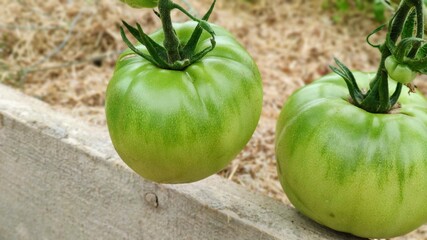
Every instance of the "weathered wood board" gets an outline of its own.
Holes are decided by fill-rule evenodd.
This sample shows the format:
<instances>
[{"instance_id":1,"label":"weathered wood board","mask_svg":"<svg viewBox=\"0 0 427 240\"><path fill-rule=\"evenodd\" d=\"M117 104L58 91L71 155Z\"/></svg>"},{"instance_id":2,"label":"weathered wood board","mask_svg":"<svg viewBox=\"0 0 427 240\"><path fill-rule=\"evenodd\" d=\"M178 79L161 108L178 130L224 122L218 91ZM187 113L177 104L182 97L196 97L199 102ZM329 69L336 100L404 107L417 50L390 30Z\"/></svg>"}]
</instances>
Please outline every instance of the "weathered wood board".
<instances>
[{"instance_id":1,"label":"weathered wood board","mask_svg":"<svg viewBox=\"0 0 427 240\"><path fill-rule=\"evenodd\" d=\"M130 170L117 156L112 146L106 129L92 126L55 111L43 103L0 84L0 240L51 239L148 239L276 239L357 239L324 228L303 217L292 208L270 198L246 191L243 187L216 176L192 184L174 185L158 185L145 180Z\"/></svg>"}]
</instances>

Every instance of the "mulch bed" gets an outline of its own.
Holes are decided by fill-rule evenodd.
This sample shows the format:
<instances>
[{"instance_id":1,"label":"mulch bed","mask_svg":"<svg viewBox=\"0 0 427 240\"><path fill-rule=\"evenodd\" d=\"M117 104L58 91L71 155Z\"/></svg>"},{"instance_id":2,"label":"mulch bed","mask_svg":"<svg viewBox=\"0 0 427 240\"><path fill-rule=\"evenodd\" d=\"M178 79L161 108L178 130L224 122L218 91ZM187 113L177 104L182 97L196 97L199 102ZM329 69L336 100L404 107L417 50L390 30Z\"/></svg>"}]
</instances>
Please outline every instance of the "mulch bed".
<instances>
[{"instance_id":1,"label":"mulch bed","mask_svg":"<svg viewBox=\"0 0 427 240\"><path fill-rule=\"evenodd\" d=\"M302 86L330 72L329 65L333 63L333 57L337 57L350 68L365 71L375 71L379 58L379 51L365 43L365 37L379 25L369 14L355 10L350 11L341 16L341 22L334 21L332 16L339 13L330 9L323 9L320 1L292 0L260 0L255 3L237 1L218 1L215 11L211 18L211 22L221 25L233 33L248 50L257 62L263 78L264 94L264 103L262 115L259 125L247 147L241 153L220 175L241 184L249 189L288 203L277 177L274 152L275 123L284 102L291 93ZM118 1L102 0L87 1L81 0L14 1L10 0L3 0L0 18L0 82L15 86L30 95L49 103L58 110L83 119L91 124L105 126L104 106L104 98L106 86L112 75L116 58L125 47L119 33L120 19L133 23L138 20L146 32L152 32L161 25L152 11L131 9ZM208 8L211 2L206 0L181 2L194 13L204 13ZM427 239L427 228L423 227L410 235L398 239ZM416 82L421 92L427 93L426 77L420 77ZM372 37L371 41L379 43L385 34L381 32ZM185 21L186 17L177 13L174 17L177 21Z\"/></svg>"}]
</instances>

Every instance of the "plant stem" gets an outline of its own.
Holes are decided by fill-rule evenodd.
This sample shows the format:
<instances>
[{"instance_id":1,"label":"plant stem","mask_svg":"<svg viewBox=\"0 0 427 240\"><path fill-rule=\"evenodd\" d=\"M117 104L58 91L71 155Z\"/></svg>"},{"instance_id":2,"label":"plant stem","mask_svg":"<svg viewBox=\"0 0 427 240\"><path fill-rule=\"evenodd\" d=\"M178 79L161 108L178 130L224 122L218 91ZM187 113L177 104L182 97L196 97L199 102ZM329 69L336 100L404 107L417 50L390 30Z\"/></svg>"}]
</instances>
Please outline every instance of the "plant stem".
<instances>
[{"instance_id":1,"label":"plant stem","mask_svg":"<svg viewBox=\"0 0 427 240\"><path fill-rule=\"evenodd\" d=\"M167 51L168 58L168 62L171 63L181 60L181 57L179 51L180 42L173 28L172 22L170 14L171 11L174 7L174 3L170 0L159 0L158 7L165 37L164 42L164 46Z\"/></svg>"},{"instance_id":2,"label":"plant stem","mask_svg":"<svg viewBox=\"0 0 427 240\"><path fill-rule=\"evenodd\" d=\"M388 96L388 75L385 69L385 61L392 53L393 49L389 49L390 46L395 46L395 44L401 35L407 18L411 11L413 6L416 7L418 14L422 11L422 0L403 0L392 20L389 31L389 37L384 44L380 46L381 55L382 55L380 64L375 77L370 84L370 90L361 105L362 108L370 112L384 113L389 111L393 106L395 102ZM393 99L397 99L401 92L401 84L399 82L393 95ZM419 28L423 28L423 23L417 22L417 36L421 32ZM418 22L420 18L418 15Z\"/></svg>"}]
</instances>

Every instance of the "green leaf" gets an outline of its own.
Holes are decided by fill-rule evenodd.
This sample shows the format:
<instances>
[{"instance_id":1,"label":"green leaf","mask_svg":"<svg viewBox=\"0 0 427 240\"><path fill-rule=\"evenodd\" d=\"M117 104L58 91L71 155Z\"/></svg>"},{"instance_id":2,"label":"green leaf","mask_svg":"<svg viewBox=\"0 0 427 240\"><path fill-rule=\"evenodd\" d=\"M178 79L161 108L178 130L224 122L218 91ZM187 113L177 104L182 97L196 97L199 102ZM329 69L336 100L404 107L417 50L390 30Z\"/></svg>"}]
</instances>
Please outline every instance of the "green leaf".
<instances>
[{"instance_id":1,"label":"green leaf","mask_svg":"<svg viewBox=\"0 0 427 240\"><path fill-rule=\"evenodd\" d=\"M347 0L337 0L336 3L336 5L340 11L347 11L349 8L349 4Z\"/></svg>"},{"instance_id":2,"label":"green leaf","mask_svg":"<svg viewBox=\"0 0 427 240\"><path fill-rule=\"evenodd\" d=\"M382 1L380 0L375 0L375 2L373 4L373 8L375 19L379 22L384 22L385 20L385 7Z\"/></svg>"}]
</instances>

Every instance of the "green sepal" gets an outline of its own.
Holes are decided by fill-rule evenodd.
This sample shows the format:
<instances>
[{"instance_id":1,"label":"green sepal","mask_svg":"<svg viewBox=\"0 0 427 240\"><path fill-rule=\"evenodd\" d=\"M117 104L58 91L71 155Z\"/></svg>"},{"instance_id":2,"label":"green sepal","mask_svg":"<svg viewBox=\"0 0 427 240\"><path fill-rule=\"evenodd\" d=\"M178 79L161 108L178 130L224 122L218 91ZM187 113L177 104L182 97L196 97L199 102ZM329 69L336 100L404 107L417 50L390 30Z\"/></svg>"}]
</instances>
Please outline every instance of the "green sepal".
<instances>
[{"instance_id":1,"label":"green sepal","mask_svg":"<svg viewBox=\"0 0 427 240\"><path fill-rule=\"evenodd\" d=\"M412 38L407 40L409 41L413 44L422 45L417 50L415 57L405 57L402 62L412 69L412 70L417 72L424 73L427 68L427 47L426 40L421 39L417 38Z\"/></svg>"},{"instance_id":2,"label":"green sepal","mask_svg":"<svg viewBox=\"0 0 427 240\"><path fill-rule=\"evenodd\" d=\"M124 25L131 34L131 35L135 37L136 39L137 40L142 43L144 41L141 37L139 32L138 29L137 29L133 27L123 20L122 21L123 25Z\"/></svg>"},{"instance_id":3,"label":"green sepal","mask_svg":"<svg viewBox=\"0 0 427 240\"><path fill-rule=\"evenodd\" d=\"M216 44L215 37L215 32L207 21L212 13L216 0L214 0L210 8L202 19L197 19L180 6L172 2L168 4L170 10L176 8L198 23L187 44L183 46L178 46L179 56L180 59L175 60L169 60L169 54L170 54L166 48L155 41L143 31L141 27L138 23L136 28L123 21L122 21L124 25L137 41L144 45L148 52L148 54L141 51L134 46L127 37L122 27L120 27L121 36L123 40L129 48L131 50L136 54L142 57L153 64L161 68L175 70L181 70L198 61L215 48ZM206 31L211 35L210 43L211 41L211 46L207 47L201 51L195 54L195 50L202 34L204 29ZM157 16L161 17L159 13L153 10Z\"/></svg>"},{"instance_id":4,"label":"green sepal","mask_svg":"<svg viewBox=\"0 0 427 240\"><path fill-rule=\"evenodd\" d=\"M207 21L208 21L212 13L216 3L216 0L214 0L209 9L202 18L202 20Z\"/></svg>"},{"instance_id":5,"label":"green sepal","mask_svg":"<svg viewBox=\"0 0 427 240\"><path fill-rule=\"evenodd\" d=\"M339 68L333 67L335 66L330 66L331 70L342 77L346 83L347 86L349 90L349 93L351 97L355 104L355 105L359 106L362 101L363 101L364 97L364 96L359 87L351 71L342 63L336 58L334 58L335 61Z\"/></svg>"},{"instance_id":6,"label":"green sepal","mask_svg":"<svg viewBox=\"0 0 427 240\"><path fill-rule=\"evenodd\" d=\"M213 37L215 36L215 33L208 22L204 20L201 20L199 23L199 24L203 30L204 29L206 31Z\"/></svg>"},{"instance_id":7,"label":"green sepal","mask_svg":"<svg viewBox=\"0 0 427 240\"><path fill-rule=\"evenodd\" d=\"M427 66L427 55L426 57L419 59L407 59L403 62L407 65L414 71L419 72L424 72L426 70Z\"/></svg>"},{"instance_id":8,"label":"green sepal","mask_svg":"<svg viewBox=\"0 0 427 240\"><path fill-rule=\"evenodd\" d=\"M203 28L199 22L192 34L189 40L183 48L182 51L184 57L191 58L193 57L195 49L198 43L200 38L203 31ZM214 7L216 3L216 0L214 0L209 9L206 13L202 18L203 21L208 21L210 16L213 11ZM215 42L210 49L208 52L212 50L216 44ZM207 48L201 52L205 52ZM202 57L207 54L207 52L202 56ZM214 34L213 37L214 39Z\"/></svg>"},{"instance_id":9,"label":"green sepal","mask_svg":"<svg viewBox=\"0 0 427 240\"><path fill-rule=\"evenodd\" d=\"M390 106L393 107L398 101L399 100L402 89L403 84L402 83L398 82L396 86L396 88L394 92L390 98Z\"/></svg>"},{"instance_id":10,"label":"green sepal","mask_svg":"<svg viewBox=\"0 0 427 240\"><path fill-rule=\"evenodd\" d=\"M417 18L417 33L416 37L423 39L424 37L424 19L424 7L425 7L422 1L419 1L418 4L420 5L415 6Z\"/></svg>"},{"instance_id":11,"label":"green sepal","mask_svg":"<svg viewBox=\"0 0 427 240\"><path fill-rule=\"evenodd\" d=\"M421 46L418 50L417 55L416 53L416 58L421 59L419 58L423 58L427 56L427 44L425 44Z\"/></svg>"},{"instance_id":12,"label":"green sepal","mask_svg":"<svg viewBox=\"0 0 427 240\"><path fill-rule=\"evenodd\" d=\"M427 57L427 44L422 45L420 48L419 48L417 53L416 56L417 59L422 59ZM419 70L419 73L423 74L427 74L427 64L424 69Z\"/></svg>"},{"instance_id":13,"label":"green sepal","mask_svg":"<svg viewBox=\"0 0 427 240\"><path fill-rule=\"evenodd\" d=\"M404 27L405 21L408 16L411 7L406 4L402 4L398 9L394 16L392 18L389 23L389 33L387 37L387 42L390 42L389 41L393 44L395 44L399 37L402 33Z\"/></svg>"},{"instance_id":14,"label":"green sepal","mask_svg":"<svg viewBox=\"0 0 427 240\"><path fill-rule=\"evenodd\" d=\"M192 55L191 61L194 62L195 62L201 59L207 54L214 49L216 45L216 41L213 39L211 39L211 46L210 46L206 48L200 52L193 56Z\"/></svg>"},{"instance_id":15,"label":"green sepal","mask_svg":"<svg viewBox=\"0 0 427 240\"><path fill-rule=\"evenodd\" d=\"M138 23L136 28L133 27L126 22L122 21L124 25L133 36L142 44L146 47L150 55L145 54L141 52L133 46L128 39L125 34L121 27L121 32L122 38L129 48L133 50L137 54L154 64L160 67L165 68L170 67L166 60L167 58L166 49L158 44L147 35L143 31L140 25Z\"/></svg>"},{"instance_id":16,"label":"green sepal","mask_svg":"<svg viewBox=\"0 0 427 240\"><path fill-rule=\"evenodd\" d=\"M147 49L154 58L153 54L159 56L159 58L163 59L167 59L167 56L166 49L153 40L142 30L141 26L137 23L137 28L135 28L124 21L122 21L123 23L132 35L142 44L147 47Z\"/></svg>"},{"instance_id":17,"label":"green sepal","mask_svg":"<svg viewBox=\"0 0 427 240\"><path fill-rule=\"evenodd\" d=\"M375 81L372 87L371 85L370 88L366 94L365 98L359 104L359 106L367 111L372 112L379 112L378 109L379 104L377 98L378 100L378 88L379 90L378 84L379 86L378 81ZM375 109L373 108L376 107Z\"/></svg>"},{"instance_id":18,"label":"green sepal","mask_svg":"<svg viewBox=\"0 0 427 240\"><path fill-rule=\"evenodd\" d=\"M143 40L143 42L142 42L146 47L151 56L156 59L157 62L161 63L162 66L168 66L166 49L153 40L146 34L143 31L140 25L137 22L138 33L139 31L140 36Z\"/></svg>"},{"instance_id":19,"label":"green sepal","mask_svg":"<svg viewBox=\"0 0 427 240\"><path fill-rule=\"evenodd\" d=\"M409 15L408 14L407 20L406 20L402 31L401 38L403 39L413 37L415 28L416 16L416 11L413 9Z\"/></svg>"},{"instance_id":20,"label":"green sepal","mask_svg":"<svg viewBox=\"0 0 427 240\"><path fill-rule=\"evenodd\" d=\"M400 63L404 63L404 59L408 57L412 59L411 52L415 47L416 51L418 51L418 48L417 48L420 44L424 42L424 40L422 39L417 38L413 37L408 37L410 38L405 38L400 41L395 50L393 54L398 62Z\"/></svg>"},{"instance_id":21,"label":"green sepal","mask_svg":"<svg viewBox=\"0 0 427 240\"><path fill-rule=\"evenodd\" d=\"M135 53L148 61L155 65L159 65L159 63L155 61L155 59L149 55L142 52L135 47L129 40L125 34L123 29L121 26L120 29L121 36L126 45Z\"/></svg>"}]
</instances>

